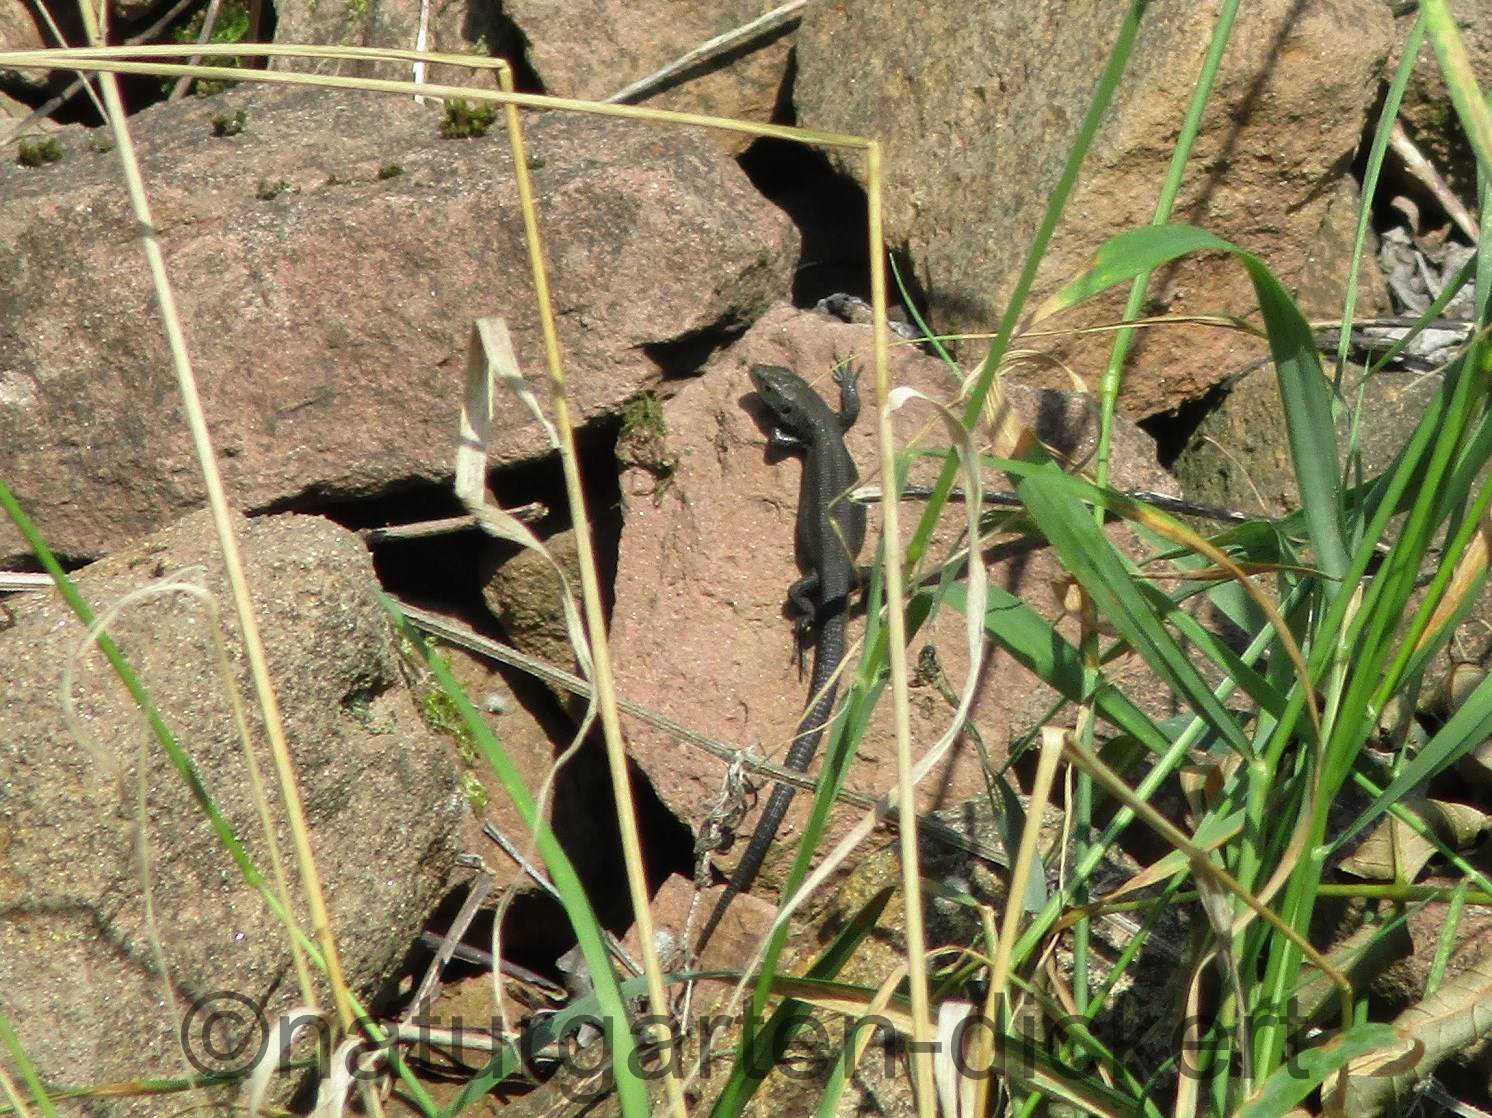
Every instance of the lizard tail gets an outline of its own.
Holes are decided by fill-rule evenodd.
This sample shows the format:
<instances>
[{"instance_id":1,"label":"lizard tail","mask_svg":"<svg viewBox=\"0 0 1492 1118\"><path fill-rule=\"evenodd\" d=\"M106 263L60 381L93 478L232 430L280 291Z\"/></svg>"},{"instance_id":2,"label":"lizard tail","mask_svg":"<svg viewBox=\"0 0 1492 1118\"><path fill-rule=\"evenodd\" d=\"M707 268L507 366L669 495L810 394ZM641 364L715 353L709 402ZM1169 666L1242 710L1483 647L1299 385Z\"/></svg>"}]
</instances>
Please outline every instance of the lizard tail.
<instances>
[{"instance_id":1,"label":"lizard tail","mask_svg":"<svg viewBox=\"0 0 1492 1118\"><path fill-rule=\"evenodd\" d=\"M696 952L702 952L716 930L725 912L736 896L750 887L765 860L772 838L780 827L796 791L792 785L778 784L774 788L753 837L715 906L697 941ZM757 835L766 835L767 842L754 841Z\"/></svg>"},{"instance_id":2,"label":"lizard tail","mask_svg":"<svg viewBox=\"0 0 1492 1118\"><path fill-rule=\"evenodd\" d=\"M785 758L786 767L800 773L806 771L815 754L833 709L837 692L837 669L843 658L845 645L845 620L842 610L830 615L822 624L815 653L810 688L812 705L800 723L798 732ZM697 941L696 952L702 952L716 930L724 913L733 899L750 887L762 865L797 790L790 784L776 784L738 865Z\"/></svg>"}]
</instances>

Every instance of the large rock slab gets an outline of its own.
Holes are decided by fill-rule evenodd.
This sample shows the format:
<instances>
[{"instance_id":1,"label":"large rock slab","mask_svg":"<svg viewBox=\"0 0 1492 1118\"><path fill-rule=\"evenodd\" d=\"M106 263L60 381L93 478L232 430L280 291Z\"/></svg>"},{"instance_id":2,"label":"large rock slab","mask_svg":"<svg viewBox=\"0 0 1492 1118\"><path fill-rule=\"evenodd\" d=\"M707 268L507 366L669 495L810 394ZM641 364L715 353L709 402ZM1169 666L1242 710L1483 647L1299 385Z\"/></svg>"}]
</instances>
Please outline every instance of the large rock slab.
<instances>
[{"instance_id":1,"label":"large rock slab","mask_svg":"<svg viewBox=\"0 0 1492 1118\"><path fill-rule=\"evenodd\" d=\"M283 930L242 877L102 655L87 650L83 627L55 593L9 599L15 623L0 634L7 695L0 709L0 977L6 1014L46 1082L75 1086L190 1073L177 1042L184 1031L188 1053L212 1063L203 1035L184 1023L195 1002L238 1014L251 1004L271 1015L299 1000ZM403 682L394 633L377 600L370 560L354 536L320 519L285 516L236 524L345 972L355 991L369 996L398 963L447 884L461 802L446 742L430 733ZM99 612L168 575L201 585L218 605L216 618L197 597L181 592L139 597L117 614L109 628L228 822L262 873L270 875L267 851L211 634L222 629L236 686L252 705L252 691L209 521L200 513L78 574L78 587ZM270 794L278 844L288 858L288 832L277 794ZM159 1101L130 1106L116 1100L108 1113L160 1113ZM257 718L249 714L261 770L271 772ZM235 1038L219 1032L210 1041L228 1052ZM76 705L73 727L64 720L64 698ZM170 970L161 974L154 944Z\"/></svg>"},{"instance_id":2,"label":"large rock slab","mask_svg":"<svg viewBox=\"0 0 1492 1118\"><path fill-rule=\"evenodd\" d=\"M783 613L787 586L798 577L793 545L800 460L765 453L766 423L745 372L752 362L794 367L831 400L836 398L827 374L837 356L869 353L871 329L784 307L769 312L747 335L665 405L667 449L678 463L668 488L651 496L644 478L623 478L626 512L616 583L612 638L619 692L701 732L781 760L808 697L792 655L792 626ZM643 723L628 720L628 747L670 809L697 827L720 790L724 766ZM973 718L998 765L1011 739L1042 719L1055 695L998 651L984 666ZM1012 407L1043 439L1081 463L1091 454L1096 425L1092 402L1083 396L1007 385ZM992 580L1053 619L1061 612L1052 588L1064 573L1049 550L1010 536L998 537L986 556ZM985 792L978 750L966 738L919 788L920 810L948 807ZM895 769L889 695L873 717L848 781L851 788L879 795L894 783ZM1116 431L1112 479L1119 488L1164 491L1175 488L1156 462L1149 438L1125 422ZM913 642L913 658L929 644L956 691L966 671L962 618L945 609ZM944 364L907 348L895 350L893 377L948 402L957 390ZM924 749L945 730L953 710L934 687L921 684L912 695L912 741ZM865 480L877 477L873 385L866 374L866 411L846 440ZM909 407L895 417L899 447L921 433L931 417L925 408ZM808 796L794 800L784 837L806 817ZM1113 677L1126 687L1143 677L1120 663ZM874 509L863 561L870 561L880 518ZM909 536L921 509L908 501L902 519ZM832 824L837 830L859 816L847 808ZM851 616L851 641L860 639L864 618ZM949 531L930 557L942 556L954 533ZM776 877L771 859L761 876L768 887ZM965 514L954 506L949 523L957 529ZM944 432L939 426L925 442L937 446ZM1009 487L1003 476L991 475L990 486ZM1063 629L1072 640L1077 627L1070 618ZM745 834L754 826L755 810L743 824ZM738 842L727 857L737 858L745 842Z\"/></svg>"},{"instance_id":3,"label":"large rock slab","mask_svg":"<svg viewBox=\"0 0 1492 1118\"><path fill-rule=\"evenodd\" d=\"M248 510L282 507L294 499L347 500L450 478L468 336L478 315L506 316L525 372L542 380L542 352L515 190L500 126L483 139L443 140L436 109L369 95L273 90L156 107L133 118L146 182L232 501ZM62 161L34 171L0 163L0 431L0 471L57 551L72 558L91 558L201 505L203 493L185 431L155 302L113 157L88 150L83 129L69 129ZM715 332L739 329L789 288L798 237L785 217L757 195L735 164L694 133L555 113L529 122L528 146L577 423L607 415ZM512 395L500 394L491 456L495 467L537 458L548 452L542 432ZM13 528L0 524L0 562L22 550ZM215 137L214 120L233 122L244 111L242 133Z\"/></svg>"},{"instance_id":4,"label":"large rock slab","mask_svg":"<svg viewBox=\"0 0 1492 1118\"><path fill-rule=\"evenodd\" d=\"M794 100L801 125L873 136L884 142L886 239L907 253L940 330L991 331L1003 311L1076 136L1117 33L1119 11L1102 0L1015 5L859 0L811 5L799 32ZM1289 287L1310 293L1306 313L1337 314L1344 267L1343 223L1351 214L1350 167L1392 38L1391 13L1379 0L1268 0L1241 10L1173 218L1205 227L1261 256ZM1221 4L1163 0L1147 6L1135 51L1037 278L1036 296L1051 292L1085 268L1093 250L1118 232L1149 223ZM1262 349L1239 332L1166 325L1137 339L1120 403L1126 415L1142 418L1197 395ZM1146 314L1251 314L1256 301L1243 270L1230 259L1209 256L1154 276ZM1096 390L1113 336L1029 342L1062 355L1089 387ZM1114 292L1052 325L1063 328L1115 321L1128 290ZM1061 367L1044 367L1038 383L1068 387ZM863 159L844 157L845 169L863 177Z\"/></svg>"}]
</instances>

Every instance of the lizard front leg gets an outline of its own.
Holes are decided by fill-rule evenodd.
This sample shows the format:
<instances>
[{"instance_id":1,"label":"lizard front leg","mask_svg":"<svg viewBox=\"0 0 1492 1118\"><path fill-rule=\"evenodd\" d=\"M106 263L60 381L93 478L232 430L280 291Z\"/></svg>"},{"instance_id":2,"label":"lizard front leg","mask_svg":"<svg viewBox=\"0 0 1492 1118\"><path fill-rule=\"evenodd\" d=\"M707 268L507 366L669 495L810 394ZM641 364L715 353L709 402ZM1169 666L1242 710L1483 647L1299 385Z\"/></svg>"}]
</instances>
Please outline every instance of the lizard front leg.
<instances>
[{"instance_id":1,"label":"lizard front leg","mask_svg":"<svg viewBox=\"0 0 1492 1118\"><path fill-rule=\"evenodd\" d=\"M833 374L833 378L840 388L840 407L838 415L838 421L841 432L847 432L857 420L861 407L861 399L858 392L859 370L850 364L838 365Z\"/></svg>"}]
</instances>

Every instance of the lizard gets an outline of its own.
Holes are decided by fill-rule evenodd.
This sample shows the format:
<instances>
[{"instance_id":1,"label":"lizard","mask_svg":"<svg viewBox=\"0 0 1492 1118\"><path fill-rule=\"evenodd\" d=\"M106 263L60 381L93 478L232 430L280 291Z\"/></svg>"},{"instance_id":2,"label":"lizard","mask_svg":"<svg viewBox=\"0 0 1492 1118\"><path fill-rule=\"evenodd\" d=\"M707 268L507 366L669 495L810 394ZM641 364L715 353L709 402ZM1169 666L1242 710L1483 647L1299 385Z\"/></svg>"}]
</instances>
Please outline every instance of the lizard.
<instances>
[{"instance_id":1,"label":"lizard","mask_svg":"<svg viewBox=\"0 0 1492 1118\"><path fill-rule=\"evenodd\" d=\"M803 773L812 760L836 699L838 669L847 647L846 618L850 593L858 579L857 558L866 534L866 510L847 496L860 478L843 439L861 410L856 373L843 366L833 375L840 388L840 406L837 414L802 377L781 366L756 364L748 371L754 388L776 422L768 439L771 448L801 450L804 460L795 534L796 556L804 575L791 585L787 594L795 618L795 642L800 668L804 651L811 642L813 655L808 705L785 759L785 767ZM795 793L793 785L777 784L732 876L697 941L703 949L733 898L750 887L768 852Z\"/></svg>"}]
</instances>

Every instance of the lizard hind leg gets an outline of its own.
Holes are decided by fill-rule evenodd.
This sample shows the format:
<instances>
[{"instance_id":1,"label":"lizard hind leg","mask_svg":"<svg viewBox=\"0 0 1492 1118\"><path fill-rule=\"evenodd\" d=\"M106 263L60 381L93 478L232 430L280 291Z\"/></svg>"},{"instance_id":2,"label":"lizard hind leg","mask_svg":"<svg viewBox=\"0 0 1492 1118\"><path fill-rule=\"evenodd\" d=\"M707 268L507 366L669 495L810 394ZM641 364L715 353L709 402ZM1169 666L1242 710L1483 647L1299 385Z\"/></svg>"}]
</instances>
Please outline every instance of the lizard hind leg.
<instances>
[{"instance_id":1,"label":"lizard hind leg","mask_svg":"<svg viewBox=\"0 0 1492 1118\"><path fill-rule=\"evenodd\" d=\"M809 573L792 584L788 591L788 603L794 618L794 656L800 677L804 674L806 652L814 643L818 608L817 599L820 583L817 573Z\"/></svg>"}]
</instances>

